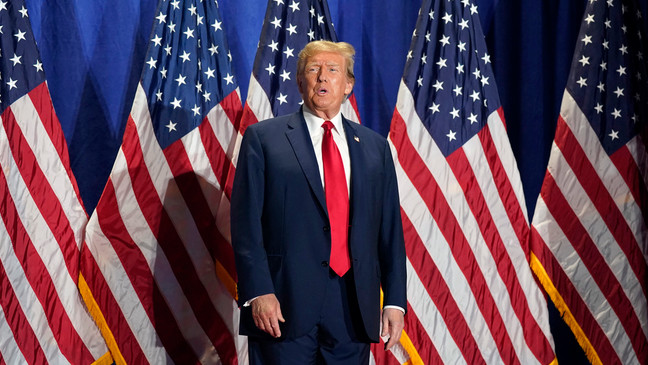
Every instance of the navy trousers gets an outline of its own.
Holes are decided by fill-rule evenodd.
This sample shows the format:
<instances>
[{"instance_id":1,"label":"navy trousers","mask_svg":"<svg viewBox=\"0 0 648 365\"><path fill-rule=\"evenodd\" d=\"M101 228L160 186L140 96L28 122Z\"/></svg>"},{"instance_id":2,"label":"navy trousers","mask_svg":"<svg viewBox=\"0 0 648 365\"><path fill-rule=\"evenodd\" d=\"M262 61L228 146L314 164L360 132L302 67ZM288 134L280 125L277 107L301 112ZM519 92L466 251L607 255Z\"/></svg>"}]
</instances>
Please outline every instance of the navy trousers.
<instances>
[{"instance_id":1,"label":"navy trousers","mask_svg":"<svg viewBox=\"0 0 648 365\"><path fill-rule=\"evenodd\" d=\"M250 365L305 365L310 364L345 365L368 364L370 351L369 340L365 332L360 316L351 270L342 279L330 270L328 285L321 290L326 290L326 300L319 315L319 323L305 335L294 339L281 341L263 340L250 337L248 344L250 360Z\"/></svg>"}]
</instances>

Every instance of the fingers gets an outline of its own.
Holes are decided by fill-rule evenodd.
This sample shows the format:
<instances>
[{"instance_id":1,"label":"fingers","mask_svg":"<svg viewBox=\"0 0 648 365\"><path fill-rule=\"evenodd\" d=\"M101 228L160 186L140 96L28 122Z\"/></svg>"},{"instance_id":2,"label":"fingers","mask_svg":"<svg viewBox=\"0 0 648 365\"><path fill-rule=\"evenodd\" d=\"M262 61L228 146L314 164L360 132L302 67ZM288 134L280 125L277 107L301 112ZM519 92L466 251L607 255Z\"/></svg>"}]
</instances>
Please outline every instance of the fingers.
<instances>
[{"instance_id":1,"label":"fingers","mask_svg":"<svg viewBox=\"0 0 648 365\"><path fill-rule=\"evenodd\" d=\"M281 333L279 325L279 321L286 322L282 315L279 303L274 294L267 294L254 299L251 304L252 308L252 314L255 325L261 330L276 338L281 336Z\"/></svg>"},{"instance_id":2,"label":"fingers","mask_svg":"<svg viewBox=\"0 0 648 365\"><path fill-rule=\"evenodd\" d=\"M383 329L381 335L383 337L388 335L389 339L385 345L385 349L388 350L397 343L399 342L404 326L404 316L402 312L396 309L388 308L383 311Z\"/></svg>"}]
</instances>

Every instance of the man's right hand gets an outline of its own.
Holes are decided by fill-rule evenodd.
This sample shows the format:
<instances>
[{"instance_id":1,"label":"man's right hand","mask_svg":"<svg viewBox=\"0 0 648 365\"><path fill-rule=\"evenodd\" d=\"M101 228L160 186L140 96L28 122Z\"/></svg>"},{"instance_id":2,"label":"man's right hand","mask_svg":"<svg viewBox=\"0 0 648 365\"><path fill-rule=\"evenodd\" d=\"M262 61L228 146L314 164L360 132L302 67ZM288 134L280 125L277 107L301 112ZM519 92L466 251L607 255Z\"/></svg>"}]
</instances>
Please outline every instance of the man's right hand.
<instances>
[{"instance_id":1,"label":"man's right hand","mask_svg":"<svg viewBox=\"0 0 648 365\"><path fill-rule=\"evenodd\" d=\"M281 333L278 321L285 322L281 312L280 305L275 295L271 293L257 297L250 304L251 306L253 319L255 324L258 328L276 338L280 337Z\"/></svg>"}]
</instances>

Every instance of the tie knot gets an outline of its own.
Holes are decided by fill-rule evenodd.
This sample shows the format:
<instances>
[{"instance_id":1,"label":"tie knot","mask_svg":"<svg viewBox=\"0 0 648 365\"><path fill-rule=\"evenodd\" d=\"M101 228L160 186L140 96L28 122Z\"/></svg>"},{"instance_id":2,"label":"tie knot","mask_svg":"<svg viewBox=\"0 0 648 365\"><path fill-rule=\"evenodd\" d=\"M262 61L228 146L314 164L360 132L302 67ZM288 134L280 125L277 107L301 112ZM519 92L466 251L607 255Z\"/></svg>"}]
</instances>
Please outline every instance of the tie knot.
<instances>
[{"instance_id":1,"label":"tie knot","mask_svg":"<svg viewBox=\"0 0 648 365\"><path fill-rule=\"evenodd\" d=\"M322 124L322 128L324 128L324 131L327 132L331 131L332 130L334 126L332 122L330 121L326 121Z\"/></svg>"}]
</instances>

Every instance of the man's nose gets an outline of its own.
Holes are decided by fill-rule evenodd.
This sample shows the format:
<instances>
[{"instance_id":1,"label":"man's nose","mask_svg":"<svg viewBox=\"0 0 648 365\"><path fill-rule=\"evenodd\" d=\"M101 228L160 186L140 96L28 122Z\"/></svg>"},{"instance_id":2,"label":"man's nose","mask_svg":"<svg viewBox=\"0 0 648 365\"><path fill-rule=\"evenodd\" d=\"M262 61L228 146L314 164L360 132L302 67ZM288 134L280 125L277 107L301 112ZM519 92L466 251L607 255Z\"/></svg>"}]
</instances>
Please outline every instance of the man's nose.
<instances>
[{"instance_id":1,"label":"man's nose","mask_svg":"<svg viewBox=\"0 0 648 365\"><path fill-rule=\"evenodd\" d=\"M320 70L318 74L318 81L323 82L328 80L328 76L326 72L324 70Z\"/></svg>"}]
</instances>

